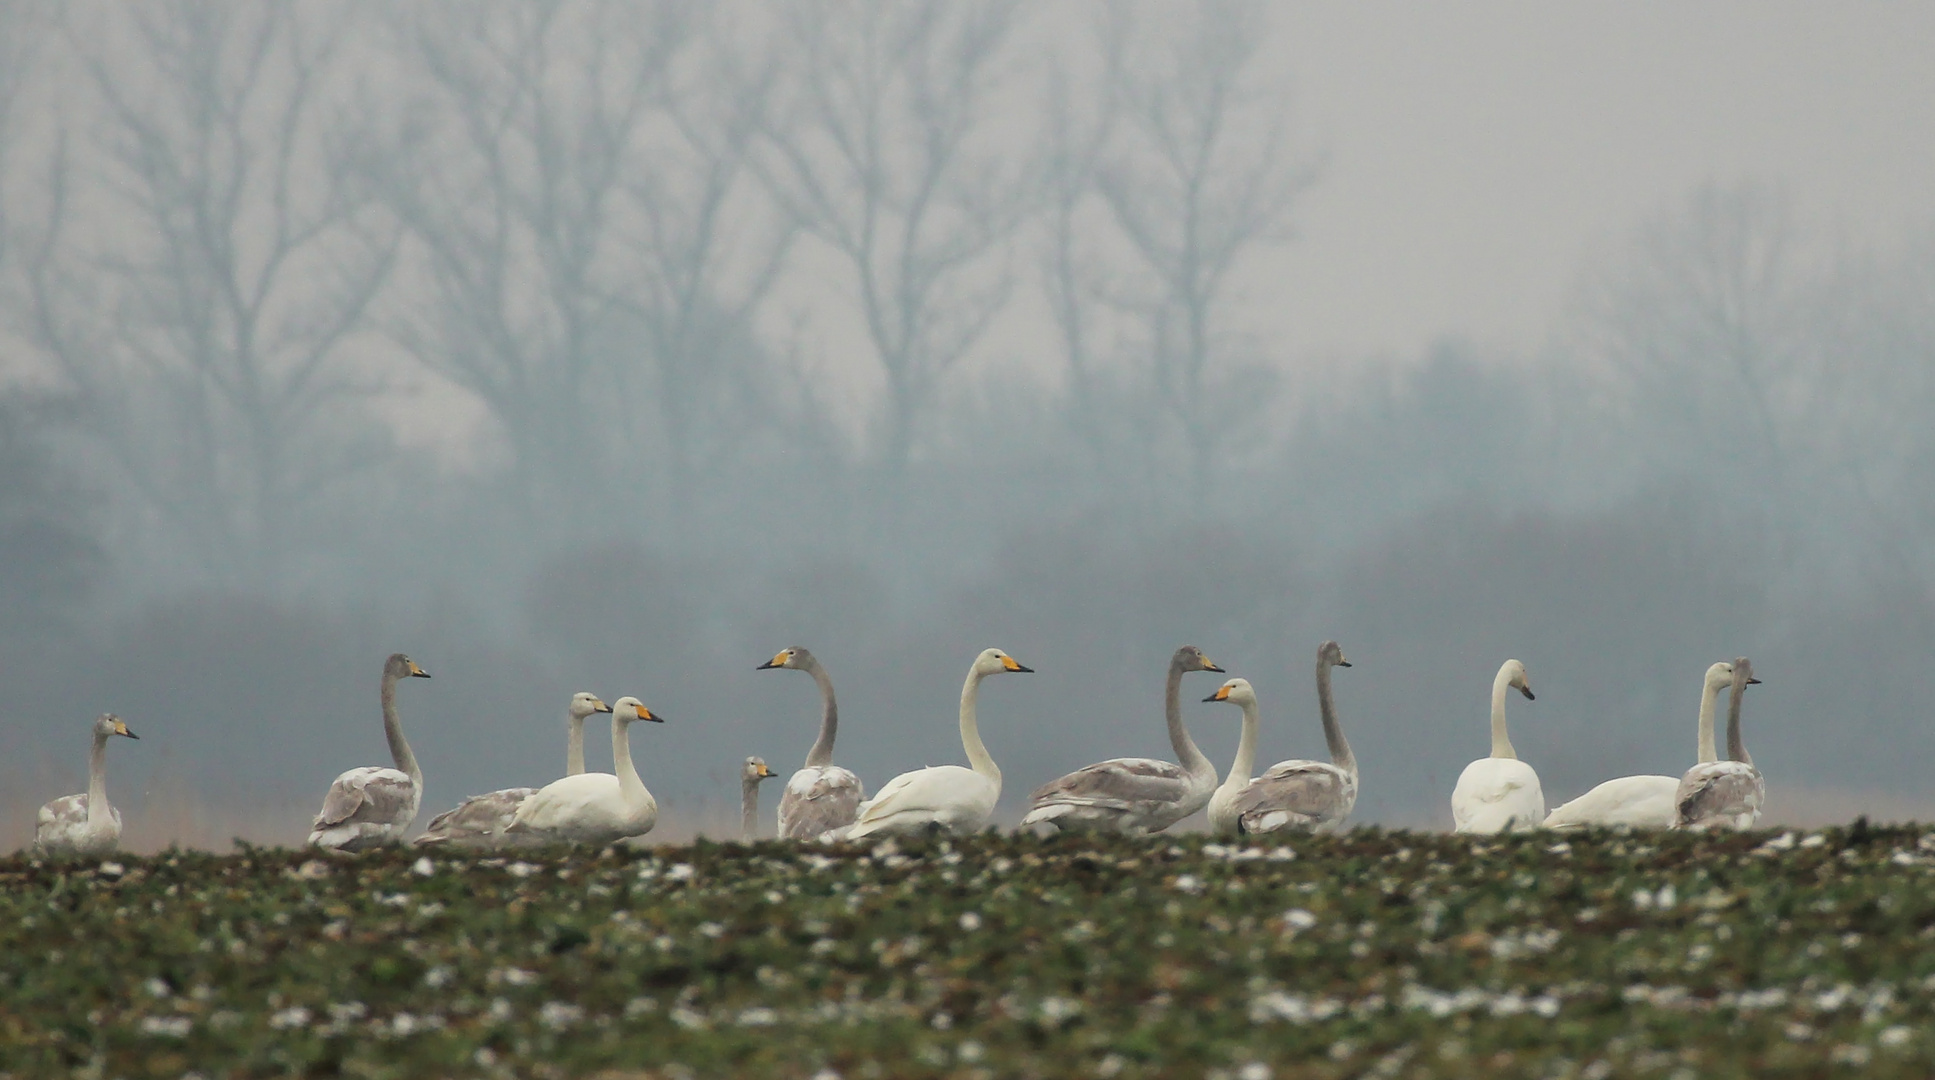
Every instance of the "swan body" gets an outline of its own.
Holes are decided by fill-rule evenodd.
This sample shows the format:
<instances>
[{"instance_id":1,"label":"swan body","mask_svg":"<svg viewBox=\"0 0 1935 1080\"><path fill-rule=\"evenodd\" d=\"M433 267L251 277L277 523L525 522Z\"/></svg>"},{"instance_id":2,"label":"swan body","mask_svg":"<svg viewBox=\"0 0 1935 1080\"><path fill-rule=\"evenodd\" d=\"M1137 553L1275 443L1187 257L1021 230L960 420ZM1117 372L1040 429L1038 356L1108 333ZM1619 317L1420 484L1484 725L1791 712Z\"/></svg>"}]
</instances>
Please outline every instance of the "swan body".
<instances>
[{"instance_id":1,"label":"swan body","mask_svg":"<svg viewBox=\"0 0 1935 1080\"><path fill-rule=\"evenodd\" d=\"M505 832L522 803L539 789L530 787L516 787L468 797L456 807L434 817L424 831L412 843L416 846L492 847L504 842ZM611 712L611 707L589 692L580 692L571 699L567 713L569 731L567 775L583 774L583 723L591 714Z\"/></svg>"},{"instance_id":2,"label":"swan body","mask_svg":"<svg viewBox=\"0 0 1935 1080\"><path fill-rule=\"evenodd\" d=\"M813 677L822 695L822 715L820 731L801 768L792 775L782 792L778 808L778 836L783 839L809 839L840 831L853 824L865 798L864 785L856 774L831 762L838 723L837 703L829 676L814 656L804 648L795 646L783 650L756 670L789 669L806 671Z\"/></svg>"},{"instance_id":3,"label":"swan body","mask_svg":"<svg viewBox=\"0 0 1935 1080\"><path fill-rule=\"evenodd\" d=\"M419 811L423 785L422 773L401 728L395 702L396 685L402 678L430 678L429 674L404 654L398 653L387 659L381 685L381 700L385 730L395 767L361 767L344 772L332 782L306 842L311 846L351 853L399 842Z\"/></svg>"},{"instance_id":4,"label":"swan body","mask_svg":"<svg viewBox=\"0 0 1935 1080\"><path fill-rule=\"evenodd\" d=\"M507 836L522 840L607 844L629 837L647 834L655 825L658 813L657 803L643 783L630 757L628 727L635 721L663 722L662 717L649 711L637 698L626 696L612 703L612 731L615 774L589 772L556 780L523 801L505 831Z\"/></svg>"},{"instance_id":5,"label":"swan body","mask_svg":"<svg viewBox=\"0 0 1935 1080\"><path fill-rule=\"evenodd\" d=\"M1544 827L1560 829L1588 826L1627 826L1641 828L1672 828L1678 819L1677 793L1682 778L1662 775L1635 775L1609 780L1553 810L1544 821ZM1698 716L1697 760L1701 763L1713 762L1717 756L1714 741L1714 711L1717 694L1732 683L1733 665L1724 661L1711 665L1705 674Z\"/></svg>"},{"instance_id":6,"label":"swan body","mask_svg":"<svg viewBox=\"0 0 1935 1080\"><path fill-rule=\"evenodd\" d=\"M115 736L139 739L117 715L101 714L94 722L89 765L89 791L56 798L42 806L36 816L35 850L48 855L93 856L116 850L122 831L122 820L119 810L111 805L105 791L105 751L108 739Z\"/></svg>"},{"instance_id":7,"label":"swan body","mask_svg":"<svg viewBox=\"0 0 1935 1080\"><path fill-rule=\"evenodd\" d=\"M1729 760L1698 763L1683 776L1676 791L1677 827L1700 830L1711 828L1751 829L1760 817L1765 793L1764 779L1745 748L1740 722L1742 699L1746 686L1760 682L1752 676L1751 664L1745 657L1734 660L1727 729Z\"/></svg>"},{"instance_id":8,"label":"swan body","mask_svg":"<svg viewBox=\"0 0 1935 1080\"><path fill-rule=\"evenodd\" d=\"M752 842L757 834L758 788L760 783L776 775L760 757L748 756L741 769L742 783L742 816L741 841Z\"/></svg>"},{"instance_id":9,"label":"swan body","mask_svg":"<svg viewBox=\"0 0 1935 1080\"><path fill-rule=\"evenodd\" d=\"M1492 751L1490 756L1472 762L1462 771L1451 798L1455 833L1486 834L1538 828L1546 815L1542 790L1535 769L1517 758L1508 736L1504 706L1507 689L1517 689L1527 700L1535 700L1523 665L1516 659L1506 661L1495 677L1492 692Z\"/></svg>"},{"instance_id":10,"label":"swan body","mask_svg":"<svg viewBox=\"0 0 1935 1080\"><path fill-rule=\"evenodd\" d=\"M1259 721L1254 691L1245 679L1231 679L1205 701L1232 701L1243 708L1243 726L1236 757L1227 778L1208 801L1212 828L1220 833L1259 834L1286 830L1334 832L1340 830L1353 810L1358 787L1357 765L1336 717L1330 686L1330 669L1351 666L1335 641L1326 641L1318 650L1317 669L1320 711L1332 762L1296 759L1276 763L1257 779L1251 780Z\"/></svg>"},{"instance_id":11,"label":"swan body","mask_svg":"<svg viewBox=\"0 0 1935 1080\"><path fill-rule=\"evenodd\" d=\"M962 742L972 768L948 765L925 768L897 775L860 807L856 822L841 835L848 840L876 834L899 834L941 831L962 834L978 832L990 818L1001 791L1001 774L980 738L976 713L979 685L984 678L1000 672L1032 672L999 649L989 648L976 658L962 690L959 721Z\"/></svg>"},{"instance_id":12,"label":"swan body","mask_svg":"<svg viewBox=\"0 0 1935 1080\"><path fill-rule=\"evenodd\" d=\"M1030 809L1021 821L1022 826L1050 825L1061 831L1091 830L1138 834L1158 832L1204 808L1217 786L1216 768L1195 744L1183 724L1179 697L1182 674L1193 671L1223 672L1195 646L1184 645L1172 657L1165 688L1165 719L1177 762L1146 758L1116 758L1090 765L1041 786L1031 794Z\"/></svg>"}]
</instances>

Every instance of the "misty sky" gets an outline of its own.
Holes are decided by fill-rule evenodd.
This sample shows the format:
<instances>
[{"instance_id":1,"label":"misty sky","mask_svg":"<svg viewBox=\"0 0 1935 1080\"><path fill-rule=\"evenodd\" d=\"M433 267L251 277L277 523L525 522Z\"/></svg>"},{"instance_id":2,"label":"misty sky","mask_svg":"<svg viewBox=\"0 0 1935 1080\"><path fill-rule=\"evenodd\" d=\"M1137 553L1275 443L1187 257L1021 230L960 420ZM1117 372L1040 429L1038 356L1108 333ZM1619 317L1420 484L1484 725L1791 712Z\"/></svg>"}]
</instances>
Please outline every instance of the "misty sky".
<instances>
[{"instance_id":1,"label":"misty sky","mask_svg":"<svg viewBox=\"0 0 1935 1080\"><path fill-rule=\"evenodd\" d=\"M1415 352L1447 333L1502 346L1532 346L1558 307L1582 258L1699 183L1767 182L1782 188L1803 215L1862 243L1887 239L1907 222L1928 223L1935 182L1935 130L1935 6L1863 4L1584 4L1486 3L1426 6L1375 3L1280 6L1277 41L1307 146L1323 153L1324 173L1296 211L1297 241L1276 253L1272 275L1282 291L1255 300L1275 311L1288 352L1301 357Z\"/></svg>"}]
</instances>

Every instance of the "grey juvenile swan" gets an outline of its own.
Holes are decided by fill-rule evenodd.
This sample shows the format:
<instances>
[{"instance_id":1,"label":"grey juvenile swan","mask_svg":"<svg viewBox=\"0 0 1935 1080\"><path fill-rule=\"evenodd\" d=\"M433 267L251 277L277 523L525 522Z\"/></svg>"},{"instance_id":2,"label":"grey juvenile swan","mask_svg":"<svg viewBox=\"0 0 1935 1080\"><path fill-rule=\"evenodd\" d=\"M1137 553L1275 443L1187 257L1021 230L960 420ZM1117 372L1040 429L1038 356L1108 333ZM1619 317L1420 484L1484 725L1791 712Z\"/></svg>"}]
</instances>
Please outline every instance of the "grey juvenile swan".
<instances>
[{"instance_id":1,"label":"grey juvenile swan","mask_svg":"<svg viewBox=\"0 0 1935 1080\"><path fill-rule=\"evenodd\" d=\"M741 841L750 842L757 838L758 789L761 782L776 775L759 756L747 756L741 770L742 786L742 816Z\"/></svg>"},{"instance_id":2,"label":"grey juvenile swan","mask_svg":"<svg viewBox=\"0 0 1935 1080\"><path fill-rule=\"evenodd\" d=\"M1029 811L1022 820L1022 826L1051 825L1061 830L1091 829L1141 834L1160 831L1205 807L1217 785L1216 768L1195 744L1183 724L1179 697L1182 675L1194 671L1224 672L1195 646L1187 644L1176 651L1169 666L1165 690L1165 718L1170 739L1179 763L1147 758L1115 758L1088 766L1039 787L1031 796Z\"/></svg>"},{"instance_id":3,"label":"grey juvenile swan","mask_svg":"<svg viewBox=\"0 0 1935 1080\"><path fill-rule=\"evenodd\" d=\"M1259 721L1254 693L1247 680L1232 679L1205 701L1229 701L1243 707L1243 727L1236 759L1224 784L1215 791L1208 805L1212 828L1223 833L1259 834L1284 830L1335 831L1341 828L1353 810L1358 788L1358 773L1354 756L1337 719L1331 688L1331 668L1351 666L1335 641L1325 641L1317 653L1316 678L1322 724L1332 761L1328 762L1300 759L1286 760L1273 765L1261 777L1251 780Z\"/></svg>"},{"instance_id":4,"label":"grey juvenile swan","mask_svg":"<svg viewBox=\"0 0 1935 1080\"><path fill-rule=\"evenodd\" d=\"M1745 747L1740 723L1743 694L1748 685L1756 684L1748 658L1734 659L1727 727L1728 755L1730 759L1694 765L1681 779L1676 793L1677 827L1692 829L1727 828L1746 831L1759 820L1765 792L1764 780Z\"/></svg>"},{"instance_id":5,"label":"grey juvenile swan","mask_svg":"<svg viewBox=\"0 0 1935 1080\"><path fill-rule=\"evenodd\" d=\"M386 660L380 694L385 732L395 767L361 767L344 772L333 781L306 843L323 848L351 852L399 842L419 811L424 779L415 757L403 733L395 702L396 683L405 678L430 678L429 674L403 653L395 653Z\"/></svg>"},{"instance_id":6,"label":"grey juvenile swan","mask_svg":"<svg viewBox=\"0 0 1935 1080\"><path fill-rule=\"evenodd\" d=\"M62 796L47 803L38 810L35 849L46 854L89 856L111 852L117 847L122 829L121 814L109 803L105 786L105 755L108 738L116 736L139 739L118 716L106 712L93 721L88 792Z\"/></svg>"},{"instance_id":7,"label":"grey juvenile swan","mask_svg":"<svg viewBox=\"0 0 1935 1080\"><path fill-rule=\"evenodd\" d=\"M418 846L448 845L490 847L503 842L505 830L513 819L519 806L539 789L530 787L515 787L466 798L456 807L433 818L424 832L412 842ZM569 702L567 713L568 729L567 776L584 773L583 729L586 718L599 713L611 713L611 707L593 694L579 691Z\"/></svg>"},{"instance_id":8,"label":"grey juvenile swan","mask_svg":"<svg viewBox=\"0 0 1935 1080\"><path fill-rule=\"evenodd\" d=\"M778 836L783 839L810 839L852 825L865 798L863 782L853 772L832 763L838 720L837 703L829 676L816 658L803 647L786 648L755 670L782 669L801 670L812 676L821 693L822 713L819 731L802 767L792 775L783 791L778 808Z\"/></svg>"}]
</instances>

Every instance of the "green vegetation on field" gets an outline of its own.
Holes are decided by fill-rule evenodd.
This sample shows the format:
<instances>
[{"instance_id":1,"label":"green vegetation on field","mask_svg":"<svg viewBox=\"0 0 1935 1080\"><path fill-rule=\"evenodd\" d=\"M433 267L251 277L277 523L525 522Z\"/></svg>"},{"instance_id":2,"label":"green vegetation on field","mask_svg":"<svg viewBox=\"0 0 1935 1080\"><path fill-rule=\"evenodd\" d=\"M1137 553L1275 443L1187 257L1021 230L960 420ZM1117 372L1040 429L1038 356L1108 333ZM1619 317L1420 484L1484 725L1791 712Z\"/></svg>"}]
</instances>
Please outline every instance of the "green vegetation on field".
<instances>
[{"instance_id":1,"label":"green vegetation on field","mask_svg":"<svg viewBox=\"0 0 1935 1080\"><path fill-rule=\"evenodd\" d=\"M352 859L261 848L230 855L178 852L62 866L15 856L0 865L0 1072L23 1077L585 1075L782 1077L1039 1076L1411 1077L1817 1076L1832 1068L1876 1076L1929 1076L1935 1055L1935 835L1860 824L1816 834L1542 834L1487 839L1369 830L1248 845L1190 836L1139 839L994 836L825 847L705 843L641 852L525 852L493 857L390 851Z\"/></svg>"}]
</instances>

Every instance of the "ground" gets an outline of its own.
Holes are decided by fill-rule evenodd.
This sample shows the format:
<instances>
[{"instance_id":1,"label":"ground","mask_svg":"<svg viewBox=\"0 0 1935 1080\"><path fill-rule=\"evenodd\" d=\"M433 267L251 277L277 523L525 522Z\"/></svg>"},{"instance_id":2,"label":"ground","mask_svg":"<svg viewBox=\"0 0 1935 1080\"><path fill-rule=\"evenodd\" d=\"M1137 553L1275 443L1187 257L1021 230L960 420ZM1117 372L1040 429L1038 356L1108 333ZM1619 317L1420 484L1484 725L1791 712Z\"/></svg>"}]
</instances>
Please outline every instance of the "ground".
<instances>
[{"instance_id":1,"label":"ground","mask_svg":"<svg viewBox=\"0 0 1935 1080\"><path fill-rule=\"evenodd\" d=\"M1935 833L1861 823L1825 832L1710 835L1537 834L1492 840L1376 830L1228 845L1202 836L1113 839L994 836L833 846L697 844L638 852L528 852L496 858L398 850L348 858L270 848L223 855L183 852L63 865L17 856L0 862L0 1075L109 1077L256 1076L968 1077L1630 1077L1930 1076L1935 1066Z\"/></svg>"}]
</instances>

